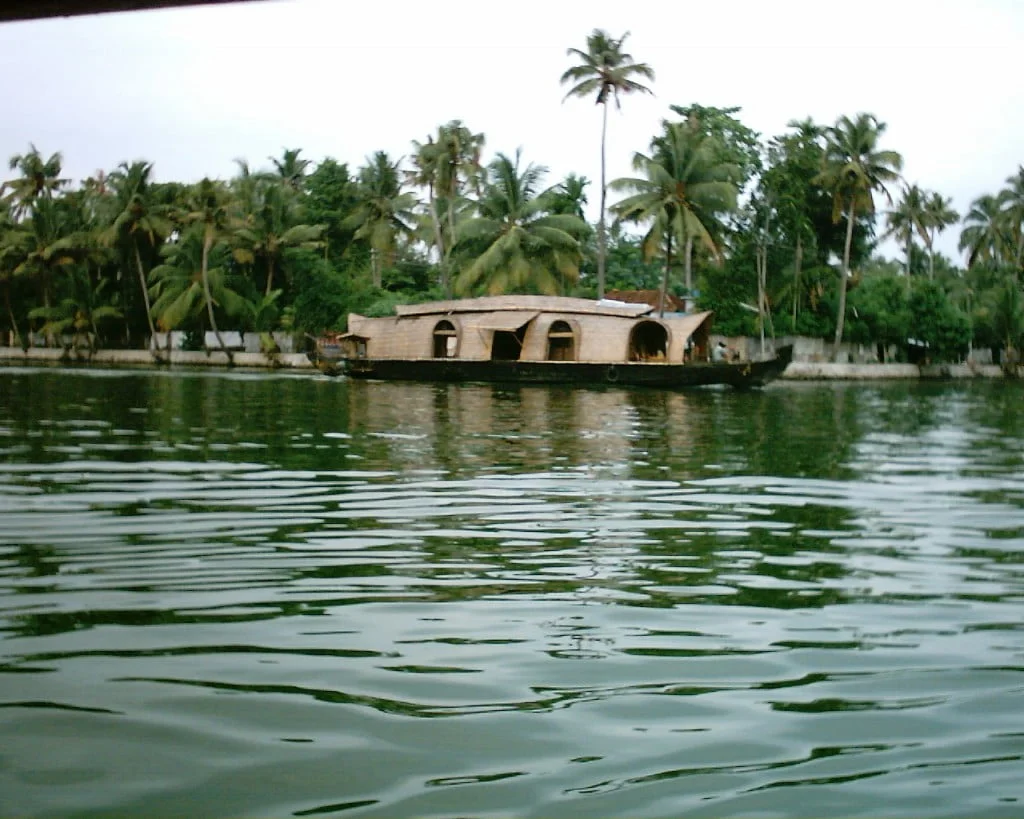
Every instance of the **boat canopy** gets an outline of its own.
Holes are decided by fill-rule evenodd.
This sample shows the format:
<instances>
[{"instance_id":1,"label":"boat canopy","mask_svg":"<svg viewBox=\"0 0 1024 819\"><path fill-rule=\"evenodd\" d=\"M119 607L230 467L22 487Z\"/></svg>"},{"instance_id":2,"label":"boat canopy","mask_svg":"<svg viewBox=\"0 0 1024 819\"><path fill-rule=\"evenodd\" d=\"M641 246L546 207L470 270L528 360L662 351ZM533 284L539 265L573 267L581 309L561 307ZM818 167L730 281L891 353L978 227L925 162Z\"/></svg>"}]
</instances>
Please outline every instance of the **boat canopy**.
<instances>
[{"instance_id":1,"label":"boat canopy","mask_svg":"<svg viewBox=\"0 0 1024 819\"><path fill-rule=\"evenodd\" d=\"M468 322L479 329L499 331L515 332L538 316L540 311L495 311L473 316Z\"/></svg>"},{"instance_id":2,"label":"boat canopy","mask_svg":"<svg viewBox=\"0 0 1024 819\"><path fill-rule=\"evenodd\" d=\"M626 317L637 317L651 313L653 309L650 305L607 302L599 302L588 299L565 297L525 295L483 297L396 306L395 313L399 318L437 314L444 315L460 313L508 311L526 311Z\"/></svg>"},{"instance_id":3,"label":"boat canopy","mask_svg":"<svg viewBox=\"0 0 1024 819\"><path fill-rule=\"evenodd\" d=\"M468 361L510 360L529 361L567 361L598 363L679 363L708 360L711 312L657 315L648 304L607 303L575 298L518 295L464 299L396 307L396 316L373 318L349 314L349 329L356 355L363 354L370 358L415 360L439 358L455 358Z\"/></svg>"}]
</instances>

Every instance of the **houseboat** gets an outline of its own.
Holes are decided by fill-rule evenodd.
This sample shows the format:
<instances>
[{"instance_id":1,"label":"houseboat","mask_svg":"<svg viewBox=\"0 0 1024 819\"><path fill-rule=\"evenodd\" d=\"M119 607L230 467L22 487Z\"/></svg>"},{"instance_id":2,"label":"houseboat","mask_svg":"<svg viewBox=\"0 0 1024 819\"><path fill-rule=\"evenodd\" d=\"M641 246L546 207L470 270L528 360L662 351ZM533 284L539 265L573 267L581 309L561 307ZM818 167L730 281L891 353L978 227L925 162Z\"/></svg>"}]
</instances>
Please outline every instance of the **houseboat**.
<instances>
[{"instance_id":1,"label":"houseboat","mask_svg":"<svg viewBox=\"0 0 1024 819\"><path fill-rule=\"evenodd\" d=\"M593 384L597 383L673 388L725 384L740 388L761 386L782 373L792 357L792 347L781 348L772 358L763 361L719 360L710 347L711 312L657 315L653 306L608 300L596 301L576 298L518 295L475 298L398 306L393 316L372 318L350 313L347 332L322 348L317 361L322 370L362 379L486 382Z\"/></svg>"}]
</instances>

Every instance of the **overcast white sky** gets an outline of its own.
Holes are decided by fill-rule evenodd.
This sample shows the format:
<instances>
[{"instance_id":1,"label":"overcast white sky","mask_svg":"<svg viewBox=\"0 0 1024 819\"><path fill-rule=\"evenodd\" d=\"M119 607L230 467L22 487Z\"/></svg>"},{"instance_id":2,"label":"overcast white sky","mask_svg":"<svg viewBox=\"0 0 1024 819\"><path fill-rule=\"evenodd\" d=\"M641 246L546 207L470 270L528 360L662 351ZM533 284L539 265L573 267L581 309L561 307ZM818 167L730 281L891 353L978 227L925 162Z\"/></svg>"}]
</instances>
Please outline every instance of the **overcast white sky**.
<instances>
[{"instance_id":1,"label":"overcast white sky","mask_svg":"<svg viewBox=\"0 0 1024 819\"><path fill-rule=\"evenodd\" d=\"M598 202L600 109L588 101L566 100L557 79L571 63L566 48L584 48L587 34L598 26L617 36L629 30L628 51L656 70L655 97L628 97L609 123L609 178L628 174L632 152L646 149L671 103L742 107L741 120L767 137L784 132L788 120L808 117L829 125L840 115L869 110L889 125L883 144L904 154L906 179L951 197L961 214L981 193L996 192L1024 160L1024 85L1020 81L1024 36L1024 2L1014 0L860 0L854 4L811 0L717 0L713 3L531 0L502 4L473 0L338 2L331 0L265 0L253 3L0 24L0 159L25 151L31 141L45 154L63 152L66 175L76 180L134 158L152 160L158 180L233 176L237 156L260 168L285 148L299 148L314 162L331 155L354 169L375 149L402 156L441 124L456 117L487 136L488 152L523 150L525 159L549 166L552 185L570 171L592 178L591 202ZM957 228L942 236L941 250L955 255Z\"/></svg>"}]
</instances>

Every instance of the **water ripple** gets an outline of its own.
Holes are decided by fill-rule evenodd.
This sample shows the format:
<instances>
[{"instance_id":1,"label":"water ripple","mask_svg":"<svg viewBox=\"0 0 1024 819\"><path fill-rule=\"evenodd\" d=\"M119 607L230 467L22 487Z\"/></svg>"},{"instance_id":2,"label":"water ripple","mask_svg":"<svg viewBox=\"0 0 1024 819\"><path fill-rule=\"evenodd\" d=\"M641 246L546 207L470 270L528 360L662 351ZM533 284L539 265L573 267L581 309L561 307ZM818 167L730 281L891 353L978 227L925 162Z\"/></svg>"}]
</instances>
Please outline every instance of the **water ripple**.
<instances>
[{"instance_id":1,"label":"water ripple","mask_svg":"<svg viewBox=\"0 0 1024 819\"><path fill-rule=\"evenodd\" d=\"M0 370L0 712L5 738L0 787L14 816L168 815L701 815L764 814L877 815L880 793L891 815L1013 815L1021 794L1019 712L1024 683L1024 426L1014 385L784 385L753 394L347 384L316 377Z\"/></svg>"}]
</instances>

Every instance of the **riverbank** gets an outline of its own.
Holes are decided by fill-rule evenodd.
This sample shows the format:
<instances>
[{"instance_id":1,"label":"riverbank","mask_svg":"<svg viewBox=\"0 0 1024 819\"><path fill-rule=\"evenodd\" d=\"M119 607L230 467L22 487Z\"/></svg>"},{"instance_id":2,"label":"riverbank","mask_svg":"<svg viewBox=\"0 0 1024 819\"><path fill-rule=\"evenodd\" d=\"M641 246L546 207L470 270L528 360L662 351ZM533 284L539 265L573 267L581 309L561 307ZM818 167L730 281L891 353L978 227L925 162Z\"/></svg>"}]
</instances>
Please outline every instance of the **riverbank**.
<instances>
[{"instance_id":1,"label":"riverbank","mask_svg":"<svg viewBox=\"0 0 1024 819\"><path fill-rule=\"evenodd\" d=\"M216 367L231 367L245 369L277 369L313 371L317 368L304 353L271 354L244 352L214 352L173 350L160 352L158 357L146 350L98 350L90 355L84 351L68 351L58 348L34 348L0 347L0 364L97 366L104 367L139 367L168 366L187 368ZM858 364L809 361L793 361L782 375L782 379L798 381L833 380L848 381L904 379L943 379L1004 378L1005 374L998 365L946 364L920 366L909 364Z\"/></svg>"},{"instance_id":2,"label":"riverbank","mask_svg":"<svg viewBox=\"0 0 1024 819\"><path fill-rule=\"evenodd\" d=\"M119 367L148 367L168 365L179 367L225 367L263 369L316 370L315 366L304 353L287 353L269 354L248 352L194 351L175 350L156 353L144 350L98 350L92 353L85 351L69 351L59 348L30 348L26 351L16 347L0 347L0 363L14 363L32 365L81 365Z\"/></svg>"},{"instance_id":3,"label":"riverbank","mask_svg":"<svg viewBox=\"0 0 1024 819\"><path fill-rule=\"evenodd\" d=\"M996 379L1007 377L999 365L958 364L941 364L923 365L888 363L857 364L822 362L793 361L782 375L783 380L842 380L937 379L974 379L979 378Z\"/></svg>"}]
</instances>

